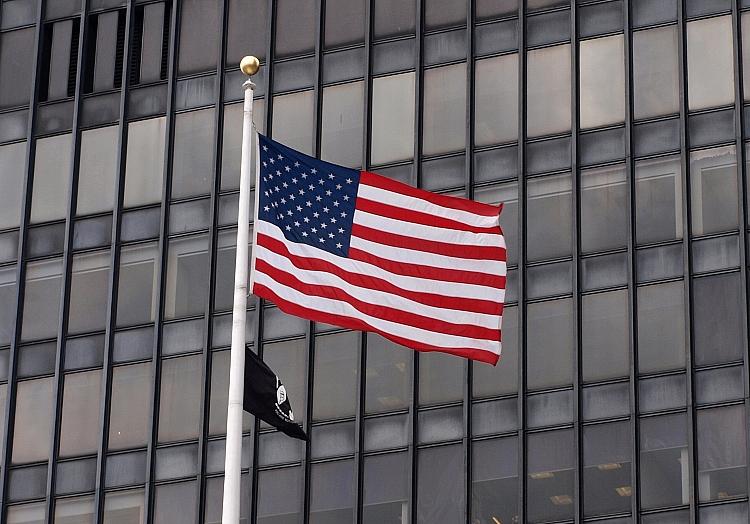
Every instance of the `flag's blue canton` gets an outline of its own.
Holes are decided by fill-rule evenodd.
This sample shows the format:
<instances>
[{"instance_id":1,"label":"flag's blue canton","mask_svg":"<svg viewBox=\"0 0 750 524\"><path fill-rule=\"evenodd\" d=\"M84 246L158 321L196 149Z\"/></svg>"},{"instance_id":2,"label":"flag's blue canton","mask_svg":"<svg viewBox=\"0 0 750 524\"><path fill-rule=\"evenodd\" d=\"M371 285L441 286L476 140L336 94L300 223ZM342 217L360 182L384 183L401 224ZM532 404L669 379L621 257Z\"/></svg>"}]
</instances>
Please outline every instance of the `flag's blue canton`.
<instances>
[{"instance_id":1,"label":"flag's blue canton","mask_svg":"<svg viewBox=\"0 0 750 524\"><path fill-rule=\"evenodd\" d=\"M260 181L258 207L258 219L275 224L281 229L288 240L314 246L340 256L348 256L354 211L360 176L359 171L338 166L312 158L273 141L259 134L260 154Z\"/></svg>"}]
</instances>

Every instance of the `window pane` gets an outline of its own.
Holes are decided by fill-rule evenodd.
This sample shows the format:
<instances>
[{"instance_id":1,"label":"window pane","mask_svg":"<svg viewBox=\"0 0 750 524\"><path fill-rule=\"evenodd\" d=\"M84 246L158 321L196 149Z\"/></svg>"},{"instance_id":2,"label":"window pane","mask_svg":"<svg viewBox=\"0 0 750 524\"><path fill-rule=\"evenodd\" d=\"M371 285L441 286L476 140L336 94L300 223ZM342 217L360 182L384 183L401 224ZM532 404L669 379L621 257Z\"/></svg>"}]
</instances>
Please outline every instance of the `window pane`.
<instances>
[{"instance_id":1,"label":"window pane","mask_svg":"<svg viewBox=\"0 0 750 524\"><path fill-rule=\"evenodd\" d=\"M377 78L373 79L371 112L372 124L371 164L377 164L412 159L414 152L414 128L415 74L411 72L398 75Z\"/></svg>"},{"instance_id":2,"label":"window pane","mask_svg":"<svg viewBox=\"0 0 750 524\"><path fill-rule=\"evenodd\" d=\"M746 465L746 438L747 430L744 407L739 405L705 410L698 410L697 415L697 427L698 441L697 445L699 501L705 501L745 496L747 492Z\"/></svg>"},{"instance_id":3,"label":"window pane","mask_svg":"<svg viewBox=\"0 0 750 524\"><path fill-rule=\"evenodd\" d=\"M197 490L198 486L195 481L157 486L155 490L154 519L154 524L181 524L187 522L196 522L196 517L198 494Z\"/></svg>"},{"instance_id":4,"label":"window pane","mask_svg":"<svg viewBox=\"0 0 750 524\"><path fill-rule=\"evenodd\" d=\"M424 71L423 153L427 155L445 153L464 149L466 133L466 81L466 63L430 69Z\"/></svg>"},{"instance_id":5,"label":"window pane","mask_svg":"<svg viewBox=\"0 0 750 524\"><path fill-rule=\"evenodd\" d=\"M0 107L4 108L28 104L31 93L31 81L34 62L34 53L36 38L34 27L15 31L7 32L0 35L0 70L4 71L0 78Z\"/></svg>"},{"instance_id":6,"label":"window pane","mask_svg":"<svg viewBox=\"0 0 750 524\"><path fill-rule=\"evenodd\" d=\"M475 67L475 145L481 146L518 140L518 54L511 54L477 61Z\"/></svg>"},{"instance_id":7,"label":"window pane","mask_svg":"<svg viewBox=\"0 0 750 524\"><path fill-rule=\"evenodd\" d=\"M60 456L63 457L96 453L99 439L99 421L101 370L94 370L89 372L70 374L66 375L64 380L61 430L60 439Z\"/></svg>"},{"instance_id":8,"label":"window pane","mask_svg":"<svg viewBox=\"0 0 750 524\"><path fill-rule=\"evenodd\" d=\"M472 477L472 522L485 522L494 524L493 518L501 522L518 522L518 442L515 437L510 438L479 441L472 444L472 457L473 462Z\"/></svg>"},{"instance_id":9,"label":"window pane","mask_svg":"<svg viewBox=\"0 0 750 524\"><path fill-rule=\"evenodd\" d=\"M374 22L374 34L375 38L414 33L416 13L416 4L412 2L400 0L373 0L372 6Z\"/></svg>"},{"instance_id":10,"label":"window pane","mask_svg":"<svg viewBox=\"0 0 750 524\"><path fill-rule=\"evenodd\" d=\"M268 19L267 7L269 3L264 0L254 0L250 2L243 0L229 0L227 6L228 11L227 42L226 61L229 66L235 67L245 55L251 54L263 60L265 56Z\"/></svg>"},{"instance_id":11,"label":"window pane","mask_svg":"<svg viewBox=\"0 0 750 524\"><path fill-rule=\"evenodd\" d=\"M677 26L667 26L633 33L633 105L634 117L637 119L675 113L679 111L678 39L677 32Z\"/></svg>"},{"instance_id":12,"label":"window pane","mask_svg":"<svg viewBox=\"0 0 750 524\"><path fill-rule=\"evenodd\" d=\"M0 195L0 229L18 227L20 223L23 185L25 177L25 166L26 142L0 146L0 185L4 188Z\"/></svg>"},{"instance_id":13,"label":"window pane","mask_svg":"<svg viewBox=\"0 0 750 524\"><path fill-rule=\"evenodd\" d=\"M572 299L568 298L538 303L528 304L527 309L527 348L528 388L537 389L568 385L573 382L573 341L574 329Z\"/></svg>"},{"instance_id":14,"label":"window pane","mask_svg":"<svg viewBox=\"0 0 750 524\"><path fill-rule=\"evenodd\" d=\"M574 473L575 457L573 436L573 429L528 435L528 486L527 491L528 503L527 518L529 522L542 522L573 519Z\"/></svg>"},{"instance_id":15,"label":"window pane","mask_svg":"<svg viewBox=\"0 0 750 524\"><path fill-rule=\"evenodd\" d=\"M315 337L315 353L313 407L313 420L321 420L354 416L356 407L357 393L356 389L359 364L359 334L354 332Z\"/></svg>"},{"instance_id":16,"label":"window pane","mask_svg":"<svg viewBox=\"0 0 750 524\"><path fill-rule=\"evenodd\" d=\"M406 408L411 397L411 373L412 351L402 347L374 333L367 333L367 362L365 388L365 409L367 413L374 413L383 412Z\"/></svg>"},{"instance_id":17,"label":"window pane","mask_svg":"<svg viewBox=\"0 0 750 524\"><path fill-rule=\"evenodd\" d=\"M36 223L66 218L68 206L68 189L70 176L71 158L71 133L36 140L36 148L32 197L31 223Z\"/></svg>"},{"instance_id":18,"label":"window pane","mask_svg":"<svg viewBox=\"0 0 750 524\"><path fill-rule=\"evenodd\" d=\"M570 45L566 44L527 52L527 135L531 137L563 132L570 130L571 124L571 84Z\"/></svg>"},{"instance_id":19,"label":"window pane","mask_svg":"<svg viewBox=\"0 0 750 524\"><path fill-rule=\"evenodd\" d=\"M581 339L583 355L582 359L583 375L584 381L595 381L628 376L629 372L628 295L626 290L621 290L582 296L582 328Z\"/></svg>"},{"instance_id":20,"label":"window pane","mask_svg":"<svg viewBox=\"0 0 750 524\"><path fill-rule=\"evenodd\" d=\"M737 229L738 225L737 170L737 165L734 145L711 149L691 152L690 157L691 207L692 235L705 234Z\"/></svg>"},{"instance_id":21,"label":"window pane","mask_svg":"<svg viewBox=\"0 0 750 524\"><path fill-rule=\"evenodd\" d=\"M118 170L117 165L118 126L109 126L104 128L82 131L76 215L80 216L88 214L109 211L113 209L115 179Z\"/></svg>"},{"instance_id":22,"label":"window pane","mask_svg":"<svg viewBox=\"0 0 750 524\"><path fill-rule=\"evenodd\" d=\"M218 55L218 46L220 31L220 5L216 2L207 2L200 0L183 0L180 4L180 29L178 74L183 75L215 69Z\"/></svg>"},{"instance_id":23,"label":"window pane","mask_svg":"<svg viewBox=\"0 0 750 524\"><path fill-rule=\"evenodd\" d=\"M690 466L687 446L686 415L681 413L666 416L645 418L640 421L640 488L641 506L645 509L688 504L690 497L689 477L688 473Z\"/></svg>"},{"instance_id":24,"label":"window pane","mask_svg":"<svg viewBox=\"0 0 750 524\"><path fill-rule=\"evenodd\" d=\"M421 354L419 361L419 405L426 405L462 400L463 396L464 361L446 353L431 352Z\"/></svg>"},{"instance_id":25,"label":"window pane","mask_svg":"<svg viewBox=\"0 0 750 524\"><path fill-rule=\"evenodd\" d=\"M257 518L257 524L264 524L295 523L301 521L302 501L301 490L302 486L301 477L301 468L294 467L282 469L263 471L258 473Z\"/></svg>"},{"instance_id":26,"label":"window pane","mask_svg":"<svg viewBox=\"0 0 750 524\"><path fill-rule=\"evenodd\" d=\"M273 100L273 138L291 148L307 154L313 154L313 137L314 91L305 91L286 95L275 96Z\"/></svg>"},{"instance_id":27,"label":"window pane","mask_svg":"<svg viewBox=\"0 0 750 524\"><path fill-rule=\"evenodd\" d=\"M475 362L473 367L472 388L474 397L487 397L516 392L518 385L518 316L518 307L507 307L503 310L502 325L502 351L500 360L495 367L485 363Z\"/></svg>"},{"instance_id":28,"label":"window pane","mask_svg":"<svg viewBox=\"0 0 750 524\"><path fill-rule=\"evenodd\" d=\"M683 238L682 210L681 205L682 199L680 158L676 156L636 162L635 169L636 185L635 189L636 205L636 236L638 244Z\"/></svg>"},{"instance_id":29,"label":"window pane","mask_svg":"<svg viewBox=\"0 0 750 524\"><path fill-rule=\"evenodd\" d=\"M731 16L723 16L688 22L687 27L687 49L688 89L689 109L693 110L733 103L734 97L733 36Z\"/></svg>"},{"instance_id":30,"label":"window pane","mask_svg":"<svg viewBox=\"0 0 750 524\"><path fill-rule=\"evenodd\" d=\"M126 247L121 249L117 303L117 325L122 326L153 322L156 303L156 275L154 269L155 262L158 254L156 242Z\"/></svg>"},{"instance_id":31,"label":"window pane","mask_svg":"<svg viewBox=\"0 0 750 524\"><path fill-rule=\"evenodd\" d=\"M586 516L629 511L631 502L630 498L632 493L631 479L632 443L630 421L607 424L602 424L585 427L583 431L583 453L584 469L583 474L584 512Z\"/></svg>"},{"instance_id":32,"label":"window pane","mask_svg":"<svg viewBox=\"0 0 750 524\"><path fill-rule=\"evenodd\" d=\"M0 269L0 346L4 346L10 344L14 334L14 325L16 317L16 294L17 290L16 279L16 266L10 266ZM0 366L7 372L7 364ZM4 378L6 378L6 372L0 374Z\"/></svg>"},{"instance_id":33,"label":"window pane","mask_svg":"<svg viewBox=\"0 0 750 524\"><path fill-rule=\"evenodd\" d=\"M197 438L200 424L201 388L195 386L201 382L202 366L202 355L196 355L187 357L164 360L162 364L159 410L159 427L158 438L159 442L165 442Z\"/></svg>"},{"instance_id":34,"label":"window pane","mask_svg":"<svg viewBox=\"0 0 750 524\"><path fill-rule=\"evenodd\" d=\"M225 105L224 108L221 179L221 191L239 189L241 160L243 113L243 103ZM253 103L253 122L260 133L264 130L265 107L265 99L256 99ZM250 184L255 184L253 179Z\"/></svg>"},{"instance_id":35,"label":"window pane","mask_svg":"<svg viewBox=\"0 0 750 524\"><path fill-rule=\"evenodd\" d=\"M38 262L34 262L27 265L22 328L22 340L37 340L55 337L58 331L60 298L61 294L61 282L62 262L60 258Z\"/></svg>"},{"instance_id":36,"label":"window pane","mask_svg":"<svg viewBox=\"0 0 750 524\"><path fill-rule=\"evenodd\" d=\"M328 0L325 4L325 45L327 48L360 42L364 40L365 0Z\"/></svg>"},{"instance_id":37,"label":"window pane","mask_svg":"<svg viewBox=\"0 0 750 524\"><path fill-rule=\"evenodd\" d=\"M177 198L210 193L214 160L213 148L214 128L214 108L201 110L175 115L174 158L172 185L172 198Z\"/></svg>"},{"instance_id":38,"label":"window pane","mask_svg":"<svg viewBox=\"0 0 750 524\"><path fill-rule=\"evenodd\" d=\"M275 48L276 56L280 57L311 52L315 49L314 36L315 38L316 3L312 0L280 0L276 7L276 37Z\"/></svg>"},{"instance_id":39,"label":"window pane","mask_svg":"<svg viewBox=\"0 0 750 524\"><path fill-rule=\"evenodd\" d=\"M68 333L72 334L105 329L108 307L108 296L110 252L108 251L94 253L77 255L73 257L71 285L69 304Z\"/></svg>"},{"instance_id":40,"label":"window pane","mask_svg":"<svg viewBox=\"0 0 750 524\"><path fill-rule=\"evenodd\" d=\"M110 405L109 450L115 450L145 446L147 442L152 400L151 389L151 363L144 363L127 366L118 366L113 369Z\"/></svg>"},{"instance_id":41,"label":"window pane","mask_svg":"<svg viewBox=\"0 0 750 524\"><path fill-rule=\"evenodd\" d=\"M693 279L693 293L696 298L693 302L694 342L695 351L694 364L698 366L723 363L742 359L743 350L742 337L742 308L743 296L739 272Z\"/></svg>"},{"instance_id":42,"label":"window pane","mask_svg":"<svg viewBox=\"0 0 750 524\"><path fill-rule=\"evenodd\" d=\"M144 524L146 512L144 505L144 494L143 489L136 489L136 490L112 492L104 494L104 513L103 524Z\"/></svg>"},{"instance_id":43,"label":"window pane","mask_svg":"<svg viewBox=\"0 0 750 524\"><path fill-rule=\"evenodd\" d=\"M409 460L404 452L392 454L369 456L364 457L363 476L363 516L362 523L367 524L374 524L408 522L408 499L409 495L408 476Z\"/></svg>"},{"instance_id":44,"label":"window pane","mask_svg":"<svg viewBox=\"0 0 750 524\"><path fill-rule=\"evenodd\" d=\"M529 179L527 183L527 195L528 199L527 216L527 255L530 260L536 260L552 258L570 255L572 248L572 223L571 178L568 174Z\"/></svg>"},{"instance_id":45,"label":"window pane","mask_svg":"<svg viewBox=\"0 0 750 524\"><path fill-rule=\"evenodd\" d=\"M212 352L209 419L209 435L222 435L226 433L227 408L228 399L230 355L229 351ZM243 411L243 431L250 431L253 426L253 417L248 413Z\"/></svg>"},{"instance_id":46,"label":"window pane","mask_svg":"<svg viewBox=\"0 0 750 524\"><path fill-rule=\"evenodd\" d=\"M7 524L42 524L45 520L45 505L44 501L39 503L34 503L11 506L8 507L7 512Z\"/></svg>"},{"instance_id":47,"label":"window pane","mask_svg":"<svg viewBox=\"0 0 750 524\"><path fill-rule=\"evenodd\" d=\"M625 116L624 40L622 34L609 37L580 41L580 125L582 129L597 127L622 122Z\"/></svg>"},{"instance_id":48,"label":"window pane","mask_svg":"<svg viewBox=\"0 0 750 524\"><path fill-rule=\"evenodd\" d=\"M208 238L203 235L170 240L168 253L167 284L165 302L165 318L176 318L193 315L200 315L204 313L207 301L209 273Z\"/></svg>"},{"instance_id":49,"label":"window pane","mask_svg":"<svg viewBox=\"0 0 750 524\"><path fill-rule=\"evenodd\" d=\"M48 378L19 382L17 386L12 453L12 463L17 464L48 460L49 456L50 441L53 416L53 378Z\"/></svg>"},{"instance_id":50,"label":"window pane","mask_svg":"<svg viewBox=\"0 0 750 524\"><path fill-rule=\"evenodd\" d=\"M81 497L62 499L55 500L54 519L55 524L93 524L95 511L93 495L92 496Z\"/></svg>"},{"instance_id":51,"label":"window pane","mask_svg":"<svg viewBox=\"0 0 750 524\"><path fill-rule=\"evenodd\" d=\"M463 469L463 457L461 445L451 445L441 447L422 449L418 450L418 476L419 480L417 488L417 523L432 524L453 524L461 521L464 517L465 505L462 469Z\"/></svg>"},{"instance_id":52,"label":"window pane","mask_svg":"<svg viewBox=\"0 0 750 524\"><path fill-rule=\"evenodd\" d=\"M742 53L743 65L743 88L744 100L746 101L750 100L750 13L745 12L741 16Z\"/></svg>"},{"instance_id":53,"label":"window pane","mask_svg":"<svg viewBox=\"0 0 750 524\"><path fill-rule=\"evenodd\" d=\"M299 423L303 422L305 418L306 394L306 359L307 347L304 339L277 343L263 344L263 360L278 376L284 385L294 414L295 421ZM268 427L266 423L261 423L263 427Z\"/></svg>"},{"instance_id":54,"label":"window pane","mask_svg":"<svg viewBox=\"0 0 750 524\"><path fill-rule=\"evenodd\" d=\"M621 165L581 171L581 248L583 252L591 252L623 247L627 244L627 192L625 168Z\"/></svg>"},{"instance_id":55,"label":"window pane","mask_svg":"<svg viewBox=\"0 0 750 524\"><path fill-rule=\"evenodd\" d=\"M683 297L683 281L641 287L637 289L638 319L638 364L640 373L644 373L684 368L685 364L685 315Z\"/></svg>"},{"instance_id":56,"label":"window pane","mask_svg":"<svg viewBox=\"0 0 750 524\"><path fill-rule=\"evenodd\" d=\"M350 524L354 519L354 502L356 486L354 471L354 462L350 460L316 464L311 466L310 519L310 524Z\"/></svg>"},{"instance_id":57,"label":"window pane","mask_svg":"<svg viewBox=\"0 0 750 524\"><path fill-rule=\"evenodd\" d=\"M166 122L165 117L128 123L127 156L124 196L124 207L129 207L160 202L162 197L162 192Z\"/></svg>"},{"instance_id":58,"label":"window pane","mask_svg":"<svg viewBox=\"0 0 750 524\"><path fill-rule=\"evenodd\" d=\"M321 136L321 158L330 162L350 167L358 167L362 165L363 123L364 92L363 88L363 81L323 88L323 106Z\"/></svg>"}]
</instances>

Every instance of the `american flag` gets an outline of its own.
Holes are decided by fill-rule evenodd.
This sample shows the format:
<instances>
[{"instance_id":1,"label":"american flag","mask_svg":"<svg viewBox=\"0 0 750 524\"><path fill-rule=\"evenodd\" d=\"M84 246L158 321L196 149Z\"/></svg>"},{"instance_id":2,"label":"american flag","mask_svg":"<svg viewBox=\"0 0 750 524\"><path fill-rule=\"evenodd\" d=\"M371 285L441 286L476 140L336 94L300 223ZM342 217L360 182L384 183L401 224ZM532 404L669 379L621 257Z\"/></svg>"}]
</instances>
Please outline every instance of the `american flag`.
<instances>
[{"instance_id":1,"label":"american flag","mask_svg":"<svg viewBox=\"0 0 750 524\"><path fill-rule=\"evenodd\" d=\"M501 353L501 326L506 278L506 250L499 222L500 207L449 196L433 194L372 173L350 169L320 161L259 135L259 158L256 179L256 201L250 287L252 293L276 303L282 311L314 321L377 333L401 345L420 351L439 351L495 364Z\"/></svg>"}]
</instances>

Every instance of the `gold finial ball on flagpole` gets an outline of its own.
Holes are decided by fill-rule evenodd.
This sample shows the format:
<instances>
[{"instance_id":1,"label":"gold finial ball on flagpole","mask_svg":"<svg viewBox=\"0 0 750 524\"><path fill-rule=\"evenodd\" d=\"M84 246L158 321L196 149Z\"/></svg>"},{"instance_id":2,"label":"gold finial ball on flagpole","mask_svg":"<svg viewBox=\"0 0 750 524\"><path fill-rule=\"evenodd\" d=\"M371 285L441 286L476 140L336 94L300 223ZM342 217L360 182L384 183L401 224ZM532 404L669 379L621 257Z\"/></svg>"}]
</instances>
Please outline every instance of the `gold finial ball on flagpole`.
<instances>
[{"instance_id":1,"label":"gold finial ball on flagpole","mask_svg":"<svg viewBox=\"0 0 750 524\"><path fill-rule=\"evenodd\" d=\"M249 76L253 76L258 72L260 65L258 58L254 56L245 56L240 63L240 68L243 73Z\"/></svg>"}]
</instances>

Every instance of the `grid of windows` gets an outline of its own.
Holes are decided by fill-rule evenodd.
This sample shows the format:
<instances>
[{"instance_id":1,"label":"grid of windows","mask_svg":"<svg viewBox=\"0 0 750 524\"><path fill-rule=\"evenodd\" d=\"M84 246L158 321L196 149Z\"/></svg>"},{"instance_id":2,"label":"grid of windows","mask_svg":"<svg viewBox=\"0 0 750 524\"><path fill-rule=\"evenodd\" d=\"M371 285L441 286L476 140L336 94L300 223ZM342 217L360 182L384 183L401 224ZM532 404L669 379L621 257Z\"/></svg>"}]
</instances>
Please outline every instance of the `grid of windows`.
<instances>
[{"instance_id":1,"label":"grid of windows","mask_svg":"<svg viewBox=\"0 0 750 524\"><path fill-rule=\"evenodd\" d=\"M245 416L242 522L378 523L647 522L741 523L748 520L749 381L747 273L750 123L750 0L632 0L0 0L0 419L0 502L3 522L127 523L220 522L242 113L239 60L245 53L260 56L254 116L258 129L299 150L355 168L367 168L426 189L506 204L501 219L509 247L508 301L504 317L504 355L496 368L439 354L416 354L380 338L290 317L269 304L250 301L247 339L282 378L312 441L305 445Z\"/></svg>"}]
</instances>

